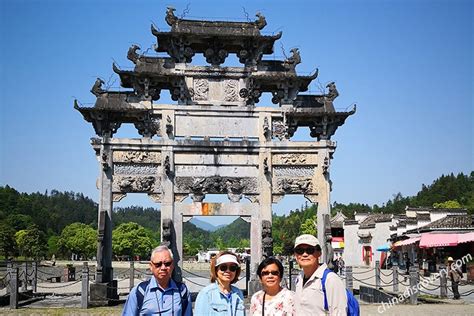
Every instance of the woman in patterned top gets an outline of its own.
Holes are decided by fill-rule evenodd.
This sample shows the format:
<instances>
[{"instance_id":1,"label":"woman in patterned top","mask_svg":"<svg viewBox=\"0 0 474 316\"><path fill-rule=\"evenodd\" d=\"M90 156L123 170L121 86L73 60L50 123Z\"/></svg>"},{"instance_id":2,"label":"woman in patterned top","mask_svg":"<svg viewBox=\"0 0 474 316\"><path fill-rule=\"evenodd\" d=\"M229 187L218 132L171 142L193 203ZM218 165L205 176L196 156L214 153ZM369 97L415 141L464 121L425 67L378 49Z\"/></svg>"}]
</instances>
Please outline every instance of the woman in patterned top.
<instances>
[{"instance_id":1,"label":"woman in patterned top","mask_svg":"<svg viewBox=\"0 0 474 316\"><path fill-rule=\"evenodd\" d=\"M283 277L284 268L282 264L277 258L269 257L261 262L257 269L257 273L263 286L263 290L259 291L251 297L250 315L261 316L276 316L295 315L294 293L286 288L282 288L280 284Z\"/></svg>"}]
</instances>

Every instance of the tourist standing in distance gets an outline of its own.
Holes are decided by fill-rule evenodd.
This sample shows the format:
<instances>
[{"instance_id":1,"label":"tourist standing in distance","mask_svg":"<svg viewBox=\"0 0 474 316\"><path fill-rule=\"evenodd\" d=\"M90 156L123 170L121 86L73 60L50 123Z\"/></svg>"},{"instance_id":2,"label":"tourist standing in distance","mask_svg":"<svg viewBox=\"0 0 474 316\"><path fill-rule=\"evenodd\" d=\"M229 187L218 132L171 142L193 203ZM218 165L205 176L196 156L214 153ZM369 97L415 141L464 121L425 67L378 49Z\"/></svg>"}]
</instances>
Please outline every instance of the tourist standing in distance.
<instances>
[{"instance_id":1,"label":"tourist standing in distance","mask_svg":"<svg viewBox=\"0 0 474 316\"><path fill-rule=\"evenodd\" d=\"M211 260L210 271L211 279L211 284L203 288L199 293L196 299L195 305L194 314L200 316L216 315L235 316L240 316L245 315L245 309L243 295L240 289L233 285L237 281L241 271L237 255L229 251L224 251L219 253L216 257Z\"/></svg>"},{"instance_id":2,"label":"tourist standing in distance","mask_svg":"<svg viewBox=\"0 0 474 316\"><path fill-rule=\"evenodd\" d=\"M459 287L459 283L462 278L462 272L459 266L455 264L453 259L452 257L448 257L448 275L451 281L453 295L454 295L453 299L460 299L460 296L458 288Z\"/></svg>"},{"instance_id":3,"label":"tourist standing in distance","mask_svg":"<svg viewBox=\"0 0 474 316\"><path fill-rule=\"evenodd\" d=\"M328 273L325 284L329 311L324 310L324 297L321 280L327 267L325 263L319 265L319 259L321 255L321 248L318 240L315 236L308 234L304 234L296 237L294 248L294 254L297 262L303 271L298 277L296 283L295 299L296 315L300 316L311 315L346 315L347 303L347 299L345 287L341 279L334 273Z\"/></svg>"},{"instance_id":4,"label":"tourist standing in distance","mask_svg":"<svg viewBox=\"0 0 474 316\"><path fill-rule=\"evenodd\" d=\"M159 246L152 251L149 267L153 275L149 280L142 282L131 290L124 307L122 315L146 315L179 316L183 315L188 316L192 315L192 305L191 296L185 284L179 282L175 282L171 277L174 267L173 255L170 249L166 246Z\"/></svg>"},{"instance_id":5,"label":"tourist standing in distance","mask_svg":"<svg viewBox=\"0 0 474 316\"><path fill-rule=\"evenodd\" d=\"M281 262L272 256L263 260L257 268L257 273L263 286L263 290L256 292L251 299L250 314L254 316L283 316L296 315L294 299L294 293L280 285L284 272L284 268Z\"/></svg>"}]
</instances>

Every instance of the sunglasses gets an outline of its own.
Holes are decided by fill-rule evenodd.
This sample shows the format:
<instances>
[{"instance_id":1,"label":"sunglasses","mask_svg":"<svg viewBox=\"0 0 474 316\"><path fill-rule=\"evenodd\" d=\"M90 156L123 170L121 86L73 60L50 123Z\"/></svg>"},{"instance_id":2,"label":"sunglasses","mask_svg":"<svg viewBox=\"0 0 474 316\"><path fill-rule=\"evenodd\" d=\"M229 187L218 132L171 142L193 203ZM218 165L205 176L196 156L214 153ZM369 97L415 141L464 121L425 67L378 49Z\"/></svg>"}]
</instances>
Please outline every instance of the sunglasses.
<instances>
[{"instance_id":1,"label":"sunglasses","mask_svg":"<svg viewBox=\"0 0 474 316\"><path fill-rule=\"evenodd\" d=\"M155 267L156 268L160 268L163 264L165 267L169 267L171 266L173 262L172 261L164 262L160 261L160 262L155 263L151 261L151 265L152 263Z\"/></svg>"},{"instance_id":2,"label":"sunglasses","mask_svg":"<svg viewBox=\"0 0 474 316\"><path fill-rule=\"evenodd\" d=\"M225 272L228 270L231 272L236 272L238 268L236 265L219 265L219 267L218 267L220 271Z\"/></svg>"},{"instance_id":3,"label":"sunglasses","mask_svg":"<svg viewBox=\"0 0 474 316\"><path fill-rule=\"evenodd\" d=\"M299 247L294 249L294 252L299 255L303 255L305 252L309 255L314 254L316 250L316 247Z\"/></svg>"},{"instance_id":4,"label":"sunglasses","mask_svg":"<svg viewBox=\"0 0 474 316\"><path fill-rule=\"evenodd\" d=\"M266 276L270 275L270 274L274 276L278 276L280 275L279 271L262 271L261 274L261 276Z\"/></svg>"}]
</instances>

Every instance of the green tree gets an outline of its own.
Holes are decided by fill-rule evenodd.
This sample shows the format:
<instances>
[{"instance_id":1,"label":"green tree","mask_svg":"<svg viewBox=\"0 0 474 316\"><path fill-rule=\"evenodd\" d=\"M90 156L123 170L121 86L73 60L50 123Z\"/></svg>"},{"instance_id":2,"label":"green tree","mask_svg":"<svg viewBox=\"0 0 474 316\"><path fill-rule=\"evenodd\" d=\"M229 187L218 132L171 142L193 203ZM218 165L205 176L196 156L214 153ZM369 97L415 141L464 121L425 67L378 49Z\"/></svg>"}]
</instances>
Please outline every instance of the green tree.
<instances>
[{"instance_id":1,"label":"green tree","mask_svg":"<svg viewBox=\"0 0 474 316\"><path fill-rule=\"evenodd\" d=\"M54 253L55 257L58 253L59 255L59 243L60 237L55 235L49 237L47 242L48 248L48 256L51 257Z\"/></svg>"},{"instance_id":2,"label":"green tree","mask_svg":"<svg viewBox=\"0 0 474 316\"><path fill-rule=\"evenodd\" d=\"M241 239L239 242L239 243L238 247L242 249L247 248L251 247L250 246L250 239Z\"/></svg>"},{"instance_id":3,"label":"green tree","mask_svg":"<svg viewBox=\"0 0 474 316\"><path fill-rule=\"evenodd\" d=\"M186 256L195 256L201 250L203 250L202 244L199 241L199 240L192 238L190 238L184 242L183 247L183 254Z\"/></svg>"},{"instance_id":4,"label":"green tree","mask_svg":"<svg viewBox=\"0 0 474 316\"><path fill-rule=\"evenodd\" d=\"M31 226L34 223L32 217L28 215L20 214L10 214L6 219L6 221L10 227L12 227L15 231L24 230Z\"/></svg>"},{"instance_id":5,"label":"green tree","mask_svg":"<svg viewBox=\"0 0 474 316\"><path fill-rule=\"evenodd\" d=\"M46 244L46 238L44 232L40 231L36 225L32 225L26 229L17 231L15 234L15 239L16 243L21 255L32 258L38 259L45 255L47 249Z\"/></svg>"},{"instance_id":6,"label":"green tree","mask_svg":"<svg viewBox=\"0 0 474 316\"><path fill-rule=\"evenodd\" d=\"M97 248L97 233L95 229L85 224L76 222L69 225L64 228L61 234L58 244L60 250L69 256L71 254L75 254L83 256L85 258L90 258L96 254Z\"/></svg>"},{"instance_id":7,"label":"green tree","mask_svg":"<svg viewBox=\"0 0 474 316\"><path fill-rule=\"evenodd\" d=\"M273 250L274 254L282 254L283 252L283 248L280 244L278 245L274 245Z\"/></svg>"},{"instance_id":8,"label":"green tree","mask_svg":"<svg viewBox=\"0 0 474 316\"><path fill-rule=\"evenodd\" d=\"M13 256L15 252L16 248L15 235L15 231L11 226L4 222L0 222L0 255L5 257L6 260L11 254Z\"/></svg>"},{"instance_id":9,"label":"green tree","mask_svg":"<svg viewBox=\"0 0 474 316\"><path fill-rule=\"evenodd\" d=\"M458 201L454 200L451 200L447 201L439 203L434 203L433 206L435 208L455 209L461 208L462 207L460 203Z\"/></svg>"},{"instance_id":10,"label":"green tree","mask_svg":"<svg viewBox=\"0 0 474 316\"><path fill-rule=\"evenodd\" d=\"M158 243L152 236L151 231L147 230L142 226L133 222L123 223L113 230L112 235L112 243L113 251L115 255L141 256L147 256L150 252Z\"/></svg>"},{"instance_id":11,"label":"green tree","mask_svg":"<svg viewBox=\"0 0 474 316\"><path fill-rule=\"evenodd\" d=\"M226 248L226 246L221 236L218 236L215 241L215 245L218 250L225 250Z\"/></svg>"},{"instance_id":12,"label":"green tree","mask_svg":"<svg viewBox=\"0 0 474 316\"><path fill-rule=\"evenodd\" d=\"M309 218L304 221L301 225L301 226L300 230L301 234L310 234L315 236L317 235L316 224L316 215L315 215L311 218Z\"/></svg>"}]
</instances>

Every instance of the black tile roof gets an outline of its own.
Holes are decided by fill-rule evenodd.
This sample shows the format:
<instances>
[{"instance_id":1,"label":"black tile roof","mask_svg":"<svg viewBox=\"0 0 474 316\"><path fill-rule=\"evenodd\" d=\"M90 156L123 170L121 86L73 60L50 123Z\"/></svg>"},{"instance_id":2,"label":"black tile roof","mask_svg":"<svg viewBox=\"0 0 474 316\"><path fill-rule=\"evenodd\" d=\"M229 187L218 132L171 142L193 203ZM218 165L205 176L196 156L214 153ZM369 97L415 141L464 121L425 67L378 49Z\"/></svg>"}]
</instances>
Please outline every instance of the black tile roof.
<instances>
[{"instance_id":1,"label":"black tile roof","mask_svg":"<svg viewBox=\"0 0 474 316\"><path fill-rule=\"evenodd\" d=\"M431 218L429 213L417 213L416 215L416 219L419 221L430 221Z\"/></svg>"},{"instance_id":2,"label":"black tile roof","mask_svg":"<svg viewBox=\"0 0 474 316\"><path fill-rule=\"evenodd\" d=\"M467 215L447 215L447 216L435 221L420 228L420 231L447 230L474 230L474 220L473 216Z\"/></svg>"},{"instance_id":3,"label":"black tile roof","mask_svg":"<svg viewBox=\"0 0 474 316\"><path fill-rule=\"evenodd\" d=\"M391 220L393 216L392 214L370 214L361 222L360 227L361 228L371 228L375 226L375 223L380 222L384 222L391 221Z\"/></svg>"}]
</instances>

